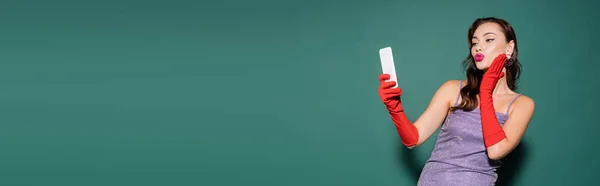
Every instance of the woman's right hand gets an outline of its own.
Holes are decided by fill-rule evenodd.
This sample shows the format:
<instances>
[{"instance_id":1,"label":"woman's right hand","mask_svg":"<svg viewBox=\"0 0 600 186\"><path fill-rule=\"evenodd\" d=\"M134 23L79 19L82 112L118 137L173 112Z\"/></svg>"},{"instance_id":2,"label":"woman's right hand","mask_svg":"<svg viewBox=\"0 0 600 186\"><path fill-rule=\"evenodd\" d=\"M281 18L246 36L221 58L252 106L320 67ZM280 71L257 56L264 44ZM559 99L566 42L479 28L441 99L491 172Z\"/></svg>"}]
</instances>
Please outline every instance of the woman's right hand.
<instances>
[{"instance_id":1,"label":"woman's right hand","mask_svg":"<svg viewBox=\"0 0 600 186\"><path fill-rule=\"evenodd\" d=\"M397 84L393 81L385 82L390 79L390 74L381 74L379 77L380 83L379 90L379 94L382 101L386 106L391 118L395 125L398 133L404 145L411 148L418 144L419 137L419 133L417 129L407 117L403 110L400 97L402 93L402 89L398 87L399 88L391 88Z\"/></svg>"},{"instance_id":2,"label":"woman's right hand","mask_svg":"<svg viewBox=\"0 0 600 186\"><path fill-rule=\"evenodd\" d=\"M398 87L399 88L392 88L396 85L396 81L391 81L385 82L390 79L390 75L388 74L381 74L379 77L380 84L378 92L381 100L386 106L389 111L393 113L403 112L403 109L401 105L401 101L400 97L402 93L402 89Z\"/></svg>"}]
</instances>

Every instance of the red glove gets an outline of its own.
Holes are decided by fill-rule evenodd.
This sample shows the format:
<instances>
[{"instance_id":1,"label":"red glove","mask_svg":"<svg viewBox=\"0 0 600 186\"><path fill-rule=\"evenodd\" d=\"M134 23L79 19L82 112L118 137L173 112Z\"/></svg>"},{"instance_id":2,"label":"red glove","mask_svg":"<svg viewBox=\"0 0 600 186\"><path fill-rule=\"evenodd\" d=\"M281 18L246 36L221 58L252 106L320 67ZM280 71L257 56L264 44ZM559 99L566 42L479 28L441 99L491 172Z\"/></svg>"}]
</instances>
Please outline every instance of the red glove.
<instances>
[{"instance_id":1,"label":"red glove","mask_svg":"<svg viewBox=\"0 0 600 186\"><path fill-rule=\"evenodd\" d=\"M403 144L408 147L416 145L418 141L419 137L418 130L411 122L407 117L404 112L400 98L402 92L401 88L391 88L397 84L394 81L384 82L390 78L390 74L381 74L379 77L380 83L379 90L379 94L382 101L385 105L396 127L398 134L399 134Z\"/></svg>"},{"instance_id":2,"label":"red glove","mask_svg":"<svg viewBox=\"0 0 600 186\"><path fill-rule=\"evenodd\" d=\"M506 138L506 135L498 121L496 116L496 112L494 108L492 96L493 91L499 79L505 75L502 71L507 58L504 53L496 57L492 63L483 76L482 81L480 85L480 112L482 124L482 130L484 141L486 148L491 146L497 143Z\"/></svg>"}]
</instances>

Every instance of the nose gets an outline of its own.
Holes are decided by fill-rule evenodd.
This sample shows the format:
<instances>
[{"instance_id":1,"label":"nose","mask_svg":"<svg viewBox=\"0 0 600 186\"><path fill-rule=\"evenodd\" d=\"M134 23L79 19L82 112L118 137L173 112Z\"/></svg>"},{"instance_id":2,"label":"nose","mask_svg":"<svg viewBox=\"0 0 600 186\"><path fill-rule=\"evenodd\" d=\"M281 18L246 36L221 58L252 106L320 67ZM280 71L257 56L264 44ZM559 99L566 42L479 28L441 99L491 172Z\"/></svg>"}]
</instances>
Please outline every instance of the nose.
<instances>
[{"instance_id":1,"label":"nose","mask_svg":"<svg viewBox=\"0 0 600 186\"><path fill-rule=\"evenodd\" d=\"M478 45L475 47L475 51L478 52L482 51L482 47L481 49L480 45Z\"/></svg>"}]
</instances>

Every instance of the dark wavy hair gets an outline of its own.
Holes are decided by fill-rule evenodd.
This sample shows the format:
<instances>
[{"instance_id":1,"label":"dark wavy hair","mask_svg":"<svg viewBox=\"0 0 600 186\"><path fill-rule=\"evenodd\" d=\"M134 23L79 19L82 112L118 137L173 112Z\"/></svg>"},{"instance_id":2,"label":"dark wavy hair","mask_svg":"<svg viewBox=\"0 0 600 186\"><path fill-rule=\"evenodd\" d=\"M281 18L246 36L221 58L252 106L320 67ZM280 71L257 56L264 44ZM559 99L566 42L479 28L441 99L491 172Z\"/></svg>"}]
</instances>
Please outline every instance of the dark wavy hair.
<instances>
[{"instance_id":1,"label":"dark wavy hair","mask_svg":"<svg viewBox=\"0 0 600 186\"><path fill-rule=\"evenodd\" d=\"M506 62L506 72L505 76L507 81L508 86L512 91L516 90L522 67L519 61L517 39L513 28L508 22L502 19L493 17L488 17L484 18L479 18L474 21L468 30L468 42L469 54L462 64L466 72L467 80L467 85L460 89L460 94L463 100L459 105L453 108L453 110L460 109L467 111L473 111L478 105L477 95L479 94L479 88L484 71L477 69L473 57L470 52L472 45L472 40L475 30L482 24L491 22L496 23L500 26L506 38L506 42L510 42L512 40L514 43L513 52L510 59Z\"/></svg>"}]
</instances>

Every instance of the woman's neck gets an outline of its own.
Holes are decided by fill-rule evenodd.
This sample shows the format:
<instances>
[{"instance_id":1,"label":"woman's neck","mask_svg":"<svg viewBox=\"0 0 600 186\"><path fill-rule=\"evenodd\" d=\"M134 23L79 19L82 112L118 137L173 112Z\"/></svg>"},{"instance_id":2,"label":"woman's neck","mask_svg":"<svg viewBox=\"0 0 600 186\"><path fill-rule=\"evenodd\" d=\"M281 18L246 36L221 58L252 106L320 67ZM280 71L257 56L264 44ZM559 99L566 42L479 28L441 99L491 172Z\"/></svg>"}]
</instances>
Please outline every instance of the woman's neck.
<instances>
[{"instance_id":1,"label":"woman's neck","mask_svg":"<svg viewBox=\"0 0 600 186\"><path fill-rule=\"evenodd\" d=\"M492 95L503 94L508 94L512 92L509 87L507 83L506 76L506 70L503 70L503 71L505 74L505 76L499 79L492 94Z\"/></svg>"}]
</instances>

